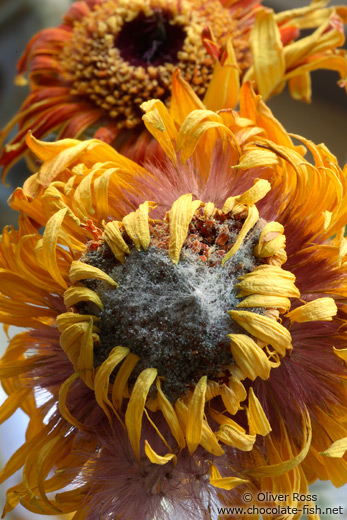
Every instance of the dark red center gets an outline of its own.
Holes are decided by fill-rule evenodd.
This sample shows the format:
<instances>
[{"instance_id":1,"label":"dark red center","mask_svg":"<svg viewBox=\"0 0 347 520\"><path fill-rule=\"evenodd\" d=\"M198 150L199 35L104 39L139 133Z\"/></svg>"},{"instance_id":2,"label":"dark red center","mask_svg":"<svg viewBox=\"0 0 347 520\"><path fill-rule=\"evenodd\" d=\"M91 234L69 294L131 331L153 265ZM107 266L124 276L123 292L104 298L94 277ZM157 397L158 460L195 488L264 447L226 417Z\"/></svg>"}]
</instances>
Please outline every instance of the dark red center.
<instances>
[{"instance_id":1,"label":"dark red center","mask_svg":"<svg viewBox=\"0 0 347 520\"><path fill-rule=\"evenodd\" d=\"M186 35L184 28L178 24L172 24L172 13L158 9L150 16L146 17L144 13L140 13L136 18L129 22L125 23L115 40L115 45L118 49L122 58L126 61L135 66L142 66L146 68L150 66L157 66L168 62L174 64L179 61L177 55L182 48Z\"/></svg>"}]
</instances>

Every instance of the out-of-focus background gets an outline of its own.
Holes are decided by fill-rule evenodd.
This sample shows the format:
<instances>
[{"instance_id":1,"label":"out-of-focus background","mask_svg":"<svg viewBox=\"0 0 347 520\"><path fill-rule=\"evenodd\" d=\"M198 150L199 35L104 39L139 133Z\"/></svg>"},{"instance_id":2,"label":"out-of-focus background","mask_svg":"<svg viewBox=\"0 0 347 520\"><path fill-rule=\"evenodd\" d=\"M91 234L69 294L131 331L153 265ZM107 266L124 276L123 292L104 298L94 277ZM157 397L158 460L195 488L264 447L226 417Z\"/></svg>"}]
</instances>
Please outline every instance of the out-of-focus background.
<instances>
[{"instance_id":1,"label":"out-of-focus background","mask_svg":"<svg viewBox=\"0 0 347 520\"><path fill-rule=\"evenodd\" d=\"M336 83L338 79L337 73L326 71L313 72L313 103L309 105L292 100L286 92L274 98L268 103L275 114L289 132L301 134L317 143L324 142L337 157L341 166L347 162L347 95ZM16 72L16 63L30 38L40 29L59 24L61 17L73 0L0 0L0 129L4 126L15 113L24 99L27 91L25 87L14 87L13 82ZM26 420L24 414L18 412L12 419L0 427L0 467L24 440ZM29 173L24 161L20 161L8 175L9 187L0 186L0 228L7 224L16 225L18 215L7 207L6 201L15 187L21 185ZM319 482L311 486L310 492L318 494L320 507L344 507L343 515L324 515L324 520L347 519L347 487L337 489L325 482ZM264 4L275 9L276 11L302 7L308 3L302 0L263 0ZM40 517L17 507L16 512L7 516L8 520L32 520ZM8 339L0 329L0 354L5 350ZM5 490L9 486L0 484L0 511L4 502ZM346 4L346 0L333 0L331 4ZM0 387L0 404L5 397ZM10 332L12 336L16 331L13 327ZM16 476L11 483L16 482Z\"/></svg>"}]
</instances>

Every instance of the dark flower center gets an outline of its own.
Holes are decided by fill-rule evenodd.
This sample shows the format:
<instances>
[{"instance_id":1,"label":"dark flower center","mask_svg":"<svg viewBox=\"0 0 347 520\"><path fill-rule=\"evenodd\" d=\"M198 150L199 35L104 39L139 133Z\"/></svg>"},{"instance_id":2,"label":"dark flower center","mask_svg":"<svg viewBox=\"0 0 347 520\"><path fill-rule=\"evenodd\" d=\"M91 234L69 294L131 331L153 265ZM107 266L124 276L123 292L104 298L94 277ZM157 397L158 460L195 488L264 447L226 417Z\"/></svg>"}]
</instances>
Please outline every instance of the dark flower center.
<instances>
[{"instance_id":1,"label":"dark flower center","mask_svg":"<svg viewBox=\"0 0 347 520\"><path fill-rule=\"evenodd\" d=\"M172 24L172 15L168 12L157 9L150 17L141 12L134 20L125 23L115 40L115 47L117 47L123 59L132 65L147 67L151 65L157 66L166 63L171 63L175 64L179 61L177 54L183 47L184 42L186 35L183 27L176 23Z\"/></svg>"},{"instance_id":2,"label":"dark flower center","mask_svg":"<svg viewBox=\"0 0 347 520\"><path fill-rule=\"evenodd\" d=\"M153 366L164 379L163 386L169 399L175 400L195 385L203 375L220 382L228 380L233 359L227 334L242 333L241 327L228 316L228 310L235 309L241 300L237 296L238 277L252 271L259 262L252 253L261 231L255 228L244 241L237 253L222 267L221 260L226 252L236 240L244 219L238 220L219 214L219 220L205 218L199 215L194 216L177 265L173 263L168 253L169 225L165 223L154 225L151 234L151 244L146 251L137 251L124 231L124 238L129 244L131 253L122 264L113 255L106 243L96 248L90 248L84 257L84 261L101 269L120 284L115 288L102 281L88 280L83 283L98 294L103 304L103 310L96 309L94 304L83 303L78 305L78 313L97 315L100 340L94 351L94 365L99 366L107 358L110 351L117 346L127 347L141 358L132 375L135 380L141 370Z\"/></svg>"}]
</instances>

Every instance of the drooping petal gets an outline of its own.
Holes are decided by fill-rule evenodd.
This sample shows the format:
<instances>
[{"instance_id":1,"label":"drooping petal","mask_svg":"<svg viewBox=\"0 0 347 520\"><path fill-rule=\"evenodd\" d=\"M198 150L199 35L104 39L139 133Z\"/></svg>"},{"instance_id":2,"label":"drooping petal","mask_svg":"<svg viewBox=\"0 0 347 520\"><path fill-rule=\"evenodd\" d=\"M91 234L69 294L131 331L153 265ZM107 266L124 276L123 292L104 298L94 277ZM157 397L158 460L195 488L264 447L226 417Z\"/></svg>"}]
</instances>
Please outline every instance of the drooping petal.
<instances>
[{"instance_id":1,"label":"drooping petal","mask_svg":"<svg viewBox=\"0 0 347 520\"><path fill-rule=\"evenodd\" d=\"M250 481L236 477L222 477L216 466L213 464L211 464L210 469L209 482L215 487L230 490L239 485L245 484Z\"/></svg>"},{"instance_id":2,"label":"drooping petal","mask_svg":"<svg viewBox=\"0 0 347 520\"><path fill-rule=\"evenodd\" d=\"M251 434L259 434L265 436L270 433L272 429L258 398L256 396L252 387L250 387L248 395L248 412L247 412L249 428Z\"/></svg>"},{"instance_id":3,"label":"drooping petal","mask_svg":"<svg viewBox=\"0 0 347 520\"><path fill-rule=\"evenodd\" d=\"M189 224L196 210L202 202L198 200L192 201L192 194L186 194L179 198L173 205L168 214L170 225L170 235L169 254L174 263L178 264L181 249L188 232Z\"/></svg>"},{"instance_id":4,"label":"drooping petal","mask_svg":"<svg viewBox=\"0 0 347 520\"><path fill-rule=\"evenodd\" d=\"M140 461L140 442L142 426L142 421L145 404L149 390L157 375L157 369L151 368L147 368L141 372L136 381L128 404L125 416L125 423L130 441L135 457Z\"/></svg>"},{"instance_id":5,"label":"drooping petal","mask_svg":"<svg viewBox=\"0 0 347 520\"><path fill-rule=\"evenodd\" d=\"M196 385L188 406L188 420L186 430L186 438L188 449L191 455L195 451L201 440L205 402L205 398L207 383L207 377L203 376Z\"/></svg>"}]
</instances>

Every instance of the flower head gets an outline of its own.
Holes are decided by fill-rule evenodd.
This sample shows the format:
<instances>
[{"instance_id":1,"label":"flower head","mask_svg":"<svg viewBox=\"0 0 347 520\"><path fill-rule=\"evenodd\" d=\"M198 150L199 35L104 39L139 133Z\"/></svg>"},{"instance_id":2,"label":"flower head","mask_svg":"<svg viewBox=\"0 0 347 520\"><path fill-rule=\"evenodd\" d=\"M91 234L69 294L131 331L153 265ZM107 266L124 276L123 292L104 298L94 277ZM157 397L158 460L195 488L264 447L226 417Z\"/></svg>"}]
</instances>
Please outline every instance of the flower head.
<instances>
[{"instance_id":1,"label":"flower head","mask_svg":"<svg viewBox=\"0 0 347 520\"><path fill-rule=\"evenodd\" d=\"M0 473L1 482L23 465L23 482L9 489L5 512L20 502L31 511L52 514L76 511L75 519L122 518L217 518L217 507L242 504L242 492L268 491L289 493L292 507L303 507L308 484L321 477L341 486L347 480L346 445L346 240L342 234L346 222L347 170L342 171L330 151L298 136L289 136L247 82L240 88L240 112L228 108L218 113L205 109L191 88L175 74L170 112L159 99L143 103L144 122L166 154L162 162L138 165L103 142L66 140L45 144L28 135L27 145L43 162L42 168L11 196L10 205L21 212L19 231L5 228L0 246L2 288L0 315L2 322L29 328L12 339L0 365L0 374L9 397L0 414L5 417L21 406L30 418L26 441ZM314 165L303 158L307 148L313 153Z\"/></svg>"},{"instance_id":2,"label":"flower head","mask_svg":"<svg viewBox=\"0 0 347 520\"><path fill-rule=\"evenodd\" d=\"M292 96L309 101L310 97L310 71L321 67L339 71L343 86L347 77L347 63L343 51L336 48L344 43L343 22L347 17L347 8L327 8L317 4L276 15L257 1L187 0L86 0L75 2L66 14L63 23L57 28L46 29L33 36L18 64L17 84L26 83L25 73L30 77L30 93L18 113L2 132L2 142L16 123L20 128L13 140L4 147L0 163L4 166L3 177L11 165L26 151L25 136L29 128L38 139L56 130L61 138L93 134L138 159L142 159L147 150L149 136L141 124L140 103L157 97L169 106L172 74L177 67L208 109L216 110L231 106L238 99L230 90L235 75L239 74L242 81L249 79L255 80L257 89L264 99L282 90L288 79ZM311 35L297 40L301 29L316 29ZM222 83L224 93L219 92Z\"/></svg>"}]
</instances>

